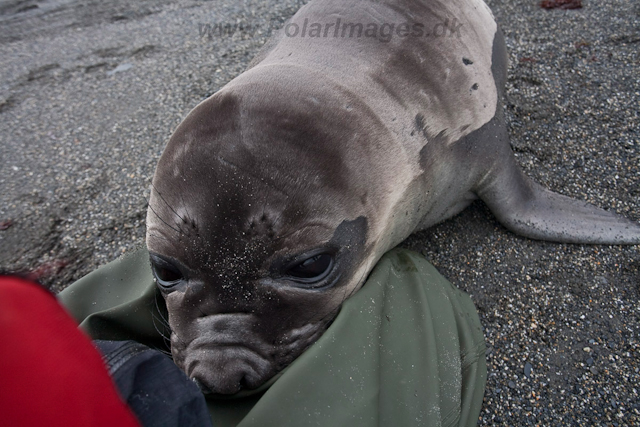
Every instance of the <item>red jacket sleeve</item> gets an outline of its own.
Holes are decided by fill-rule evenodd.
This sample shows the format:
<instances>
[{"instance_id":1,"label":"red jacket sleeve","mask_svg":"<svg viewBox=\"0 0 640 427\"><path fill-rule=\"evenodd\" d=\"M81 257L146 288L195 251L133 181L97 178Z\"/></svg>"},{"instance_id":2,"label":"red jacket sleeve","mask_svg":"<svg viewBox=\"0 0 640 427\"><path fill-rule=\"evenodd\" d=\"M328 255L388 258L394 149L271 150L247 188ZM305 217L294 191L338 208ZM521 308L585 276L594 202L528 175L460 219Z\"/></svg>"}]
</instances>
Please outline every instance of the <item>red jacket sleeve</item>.
<instances>
[{"instance_id":1,"label":"red jacket sleeve","mask_svg":"<svg viewBox=\"0 0 640 427\"><path fill-rule=\"evenodd\" d=\"M76 323L59 304L54 296L36 284L14 277L0 276L0 412L3 425L14 426L139 426L137 420L119 396L100 355L91 342L77 327Z\"/></svg>"}]
</instances>

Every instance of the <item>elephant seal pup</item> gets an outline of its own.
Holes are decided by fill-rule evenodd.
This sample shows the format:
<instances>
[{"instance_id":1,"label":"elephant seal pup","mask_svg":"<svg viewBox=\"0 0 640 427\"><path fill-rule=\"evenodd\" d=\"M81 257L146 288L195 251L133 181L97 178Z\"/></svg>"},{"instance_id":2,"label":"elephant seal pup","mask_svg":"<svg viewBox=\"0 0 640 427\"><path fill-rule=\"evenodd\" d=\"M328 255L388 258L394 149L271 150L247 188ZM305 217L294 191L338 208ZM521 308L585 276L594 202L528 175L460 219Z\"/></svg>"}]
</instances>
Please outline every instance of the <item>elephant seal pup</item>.
<instances>
[{"instance_id":1,"label":"elephant seal pup","mask_svg":"<svg viewBox=\"0 0 640 427\"><path fill-rule=\"evenodd\" d=\"M196 107L176 129L158 164L149 205L147 243L155 276L168 308L172 351L176 363L208 393L229 394L258 387L290 363L322 334L346 298L357 291L380 256L412 233L454 216L479 196L503 224L516 233L533 238L562 242L619 244L640 242L640 226L613 214L551 192L530 181L519 169L510 149L500 101L506 70L505 45L489 8L480 0L317 1L305 5L263 49L248 70Z\"/></svg>"}]
</instances>

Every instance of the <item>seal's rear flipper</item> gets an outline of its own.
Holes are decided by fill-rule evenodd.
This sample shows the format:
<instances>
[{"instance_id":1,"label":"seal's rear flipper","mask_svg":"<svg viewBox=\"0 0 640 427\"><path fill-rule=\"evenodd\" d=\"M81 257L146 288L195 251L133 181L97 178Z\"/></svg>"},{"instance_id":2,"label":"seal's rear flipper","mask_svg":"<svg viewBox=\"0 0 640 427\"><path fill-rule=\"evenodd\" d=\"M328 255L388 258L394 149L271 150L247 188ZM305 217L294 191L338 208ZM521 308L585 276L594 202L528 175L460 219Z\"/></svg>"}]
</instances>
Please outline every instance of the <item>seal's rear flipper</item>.
<instances>
[{"instance_id":1,"label":"seal's rear flipper","mask_svg":"<svg viewBox=\"0 0 640 427\"><path fill-rule=\"evenodd\" d=\"M640 225L627 219L584 202L549 191L525 176L516 164L515 159L511 158L508 166L503 164L499 170L494 170L481 182L477 191L479 195L502 224L513 232L530 238L544 240L568 243L611 244L640 244Z\"/></svg>"}]
</instances>

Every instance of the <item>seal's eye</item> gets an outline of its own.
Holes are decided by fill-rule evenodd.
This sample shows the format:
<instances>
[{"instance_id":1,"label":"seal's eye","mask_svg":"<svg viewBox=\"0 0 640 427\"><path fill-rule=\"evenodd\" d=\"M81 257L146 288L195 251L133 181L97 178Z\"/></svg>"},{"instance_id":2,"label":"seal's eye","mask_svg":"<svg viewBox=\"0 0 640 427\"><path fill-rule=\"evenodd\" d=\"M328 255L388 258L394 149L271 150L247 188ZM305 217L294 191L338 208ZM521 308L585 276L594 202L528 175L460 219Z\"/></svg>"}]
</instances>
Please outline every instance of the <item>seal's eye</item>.
<instances>
[{"instance_id":1,"label":"seal's eye","mask_svg":"<svg viewBox=\"0 0 640 427\"><path fill-rule=\"evenodd\" d=\"M164 288L169 288L182 281L184 277L178 268L168 261L153 255L150 258L153 273L159 285Z\"/></svg>"},{"instance_id":2,"label":"seal's eye","mask_svg":"<svg viewBox=\"0 0 640 427\"><path fill-rule=\"evenodd\" d=\"M319 281L325 278L329 273L333 265L333 257L329 254L324 253L322 254L315 255L297 263L287 269L286 274L298 281L305 283L310 283Z\"/></svg>"}]
</instances>

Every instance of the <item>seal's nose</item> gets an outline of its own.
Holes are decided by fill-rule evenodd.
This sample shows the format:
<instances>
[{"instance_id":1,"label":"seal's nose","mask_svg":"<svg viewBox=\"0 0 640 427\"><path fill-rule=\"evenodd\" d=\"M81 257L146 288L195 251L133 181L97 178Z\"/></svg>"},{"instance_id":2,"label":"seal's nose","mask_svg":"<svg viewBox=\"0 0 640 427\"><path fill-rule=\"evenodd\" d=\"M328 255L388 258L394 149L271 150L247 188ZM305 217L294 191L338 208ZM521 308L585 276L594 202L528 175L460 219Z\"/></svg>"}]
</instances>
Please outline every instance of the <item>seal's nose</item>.
<instances>
[{"instance_id":1,"label":"seal's nose","mask_svg":"<svg viewBox=\"0 0 640 427\"><path fill-rule=\"evenodd\" d=\"M232 394L242 390L251 389L256 388L250 386L247 379L246 374L241 374L242 376L238 382L231 381L227 386L234 386L227 390L222 390L218 391L213 389L208 386L202 381L197 378L192 378L192 380L197 386L204 395L221 394Z\"/></svg>"}]
</instances>

